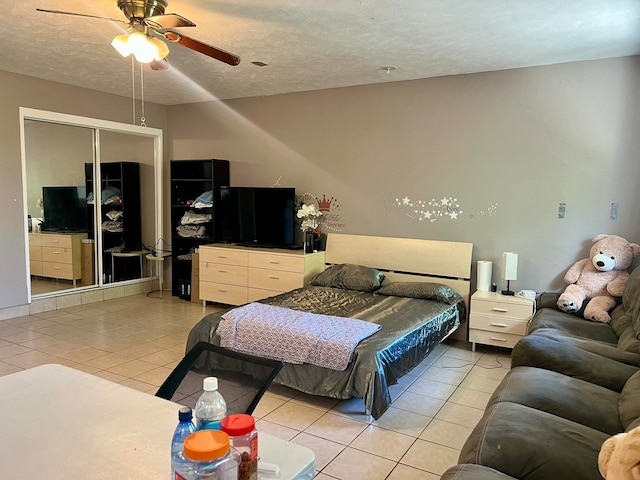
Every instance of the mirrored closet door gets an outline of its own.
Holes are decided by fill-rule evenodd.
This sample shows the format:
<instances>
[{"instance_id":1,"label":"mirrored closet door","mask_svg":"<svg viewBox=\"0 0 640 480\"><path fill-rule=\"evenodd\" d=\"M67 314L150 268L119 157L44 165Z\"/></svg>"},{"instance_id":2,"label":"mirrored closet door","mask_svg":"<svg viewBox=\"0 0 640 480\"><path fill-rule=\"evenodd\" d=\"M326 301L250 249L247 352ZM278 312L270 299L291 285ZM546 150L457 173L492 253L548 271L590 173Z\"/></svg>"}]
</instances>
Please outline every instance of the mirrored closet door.
<instances>
[{"instance_id":1,"label":"mirrored closet door","mask_svg":"<svg viewBox=\"0 0 640 480\"><path fill-rule=\"evenodd\" d=\"M151 275L145 261L146 254L161 236L161 171L162 165L161 130L26 109L20 109L23 114L23 170L24 174L26 223L29 255L28 265L31 297L47 296L79 289L97 288L118 282L135 281Z\"/></svg>"}]
</instances>

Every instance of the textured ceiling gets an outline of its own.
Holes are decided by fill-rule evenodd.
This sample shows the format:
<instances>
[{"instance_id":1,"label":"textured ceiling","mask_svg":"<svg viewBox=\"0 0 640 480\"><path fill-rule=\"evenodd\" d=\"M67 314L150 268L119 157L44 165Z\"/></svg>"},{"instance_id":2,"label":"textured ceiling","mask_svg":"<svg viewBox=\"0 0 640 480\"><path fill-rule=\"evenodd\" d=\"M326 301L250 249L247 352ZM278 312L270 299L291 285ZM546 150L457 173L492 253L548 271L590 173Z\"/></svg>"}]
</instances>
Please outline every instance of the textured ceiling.
<instances>
[{"instance_id":1,"label":"textured ceiling","mask_svg":"<svg viewBox=\"0 0 640 480\"><path fill-rule=\"evenodd\" d=\"M242 58L240 66L232 67L174 44L169 44L171 69L160 72L144 70L145 100L169 105L212 100L265 95L376 83L640 54L640 0L632 0L184 0L170 0L167 12L179 13L196 23L197 27L180 29L186 35L237 54ZM123 25L102 20L36 12L36 8L63 10L124 19L116 0L0 0L3 35L0 51L0 70L18 73L130 97L132 88L132 69L130 61L119 56L110 45L112 38L121 32ZM266 67L254 66L253 61L268 63ZM398 68L390 72L381 67L390 65Z\"/></svg>"}]
</instances>

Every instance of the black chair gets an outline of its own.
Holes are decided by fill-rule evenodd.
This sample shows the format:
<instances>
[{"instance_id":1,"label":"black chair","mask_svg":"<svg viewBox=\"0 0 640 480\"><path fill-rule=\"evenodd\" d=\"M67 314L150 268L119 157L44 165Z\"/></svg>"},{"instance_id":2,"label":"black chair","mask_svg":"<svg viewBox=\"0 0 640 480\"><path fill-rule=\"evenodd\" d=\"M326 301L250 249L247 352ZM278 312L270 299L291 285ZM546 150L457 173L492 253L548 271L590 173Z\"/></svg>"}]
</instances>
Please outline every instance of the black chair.
<instances>
[{"instance_id":1,"label":"black chair","mask_svg":"<svg viewBox=\"0 0 640 480\"><path fill-rule=\"evenodd\" d=\"M209 376L214 376L218 378L218 389L223 396L227 404L227 414L240 413L252 414L259 401L284 365L282 361L261 358L237 352L205 342L198 342L184 357L160 387L154 395L193 408L203 391L203 379Z\"/></svg>"}]
</instances>

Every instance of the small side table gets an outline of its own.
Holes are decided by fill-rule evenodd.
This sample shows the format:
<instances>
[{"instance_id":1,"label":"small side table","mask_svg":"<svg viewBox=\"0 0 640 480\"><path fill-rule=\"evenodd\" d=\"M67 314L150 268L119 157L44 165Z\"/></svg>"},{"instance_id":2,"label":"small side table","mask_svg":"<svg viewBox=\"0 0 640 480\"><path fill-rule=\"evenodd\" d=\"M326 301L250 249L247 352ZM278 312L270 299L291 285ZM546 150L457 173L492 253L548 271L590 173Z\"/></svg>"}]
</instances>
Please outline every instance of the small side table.
<instances>
[{"instance_id":1,"label":"small side table","mask_svg":"<svg viewBox=\"0 0 640 480\"><path fill-rule=\"evenodd\" d=\"M159 285L160 295L162 298L163 292L163 274L164 266L163 268L164 259L171 256L170 252L157 255L149 254L145 257L150 267L152 261L155 266L155 274L159 280Z\"/></svg>"},{"instance_id":2,"label":"small side table","mask_svg":"<svg viewBox=\"0 0 640 480\"><path fill-rule=\"evenodd\" d=\"M519 339L526 335L529 321L532 317L535 303L534 299L525 298L517 296L505 296L498 292L476 291L471 298L469 322L469 340L472 344L472 351L475 351L475 343L512 348Z\"/></svg>"},{"instance_id":3,"label":"small side table","mask_svg":"<svg viewBox=\"0 0 640 480\"><path fill-rule=\"evenodd\" d=\"M114 282L116 281L115 268L115 258L126 258L139 257L140 265L140 278L144 278L143 257L150 252L147 250L138 250L140 251L120 252L111 252L111 270L112 278Z\"/></svg>"}]
</instances>

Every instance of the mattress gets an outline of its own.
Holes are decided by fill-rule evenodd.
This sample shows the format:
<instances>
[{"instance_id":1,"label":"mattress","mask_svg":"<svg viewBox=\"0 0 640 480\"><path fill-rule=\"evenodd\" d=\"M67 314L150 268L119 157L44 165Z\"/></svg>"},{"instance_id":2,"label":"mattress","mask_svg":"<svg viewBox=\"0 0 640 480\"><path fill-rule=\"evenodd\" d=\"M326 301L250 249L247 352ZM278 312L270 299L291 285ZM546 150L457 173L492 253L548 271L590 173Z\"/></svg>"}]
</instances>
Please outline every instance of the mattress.
<instances>
[{"instance_id":1,"label":"mattress","mask_svg":"<svg viewBox=\"0 0 640 480\"><path fill-rule=\"evenodd\" d=\"M318 395L340 399L363 398L366 411L377 419L389 408L391 401L389 386L396 384L400 378L427 357L434 347L455 330L466 317L464 301L451 305L433 300L388 296L365 292L326 287L310 286L259 301L259 302L314 313L361 319L379 324L382 329L358 345L346 370L339 371L308 364L296 365L287 363L278 376L275 382L309 394ZM225 311L208 314L190 330L187 342L187 351L200 340L219 345L221 341L215 331Z\"/></svg>"}]
</instances>

